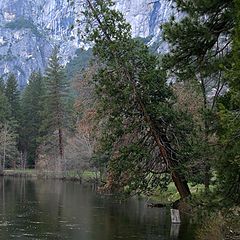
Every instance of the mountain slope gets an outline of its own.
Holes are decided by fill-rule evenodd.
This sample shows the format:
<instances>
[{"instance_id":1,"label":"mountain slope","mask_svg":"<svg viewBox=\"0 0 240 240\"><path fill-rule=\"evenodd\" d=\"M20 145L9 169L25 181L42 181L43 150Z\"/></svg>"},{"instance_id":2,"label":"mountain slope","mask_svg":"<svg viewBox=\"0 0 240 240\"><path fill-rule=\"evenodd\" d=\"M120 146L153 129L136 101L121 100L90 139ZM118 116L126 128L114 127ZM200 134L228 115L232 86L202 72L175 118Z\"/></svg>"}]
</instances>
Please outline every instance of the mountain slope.
<instances>
[{"instance_id":1,"label":"mountain slope","mask_svg":"<svg viewBox=\"0 0 240 240\"><path fill-rule=\"evenodd\" d=\"M18 78L20 86L23 87L32 71L45 69L53 45L58 43L61 47L61 52L63 59L63 63L65 63L74 56L75 50L83 45L76 36L76 30L71 30L71 26L75 24L76 17L75 13L80 12L78 8L74 8L65 0L0 0L0 75L6 75L10 72L14 72ZM159 40L161 33L159 26L168 19L172 12L171 1L165 0L159 1L149 0L116 0L116 8L121 11L132 26L132 30L133 36L146 37L152 36L152 42Z\"/></svg>"}]
</instances>

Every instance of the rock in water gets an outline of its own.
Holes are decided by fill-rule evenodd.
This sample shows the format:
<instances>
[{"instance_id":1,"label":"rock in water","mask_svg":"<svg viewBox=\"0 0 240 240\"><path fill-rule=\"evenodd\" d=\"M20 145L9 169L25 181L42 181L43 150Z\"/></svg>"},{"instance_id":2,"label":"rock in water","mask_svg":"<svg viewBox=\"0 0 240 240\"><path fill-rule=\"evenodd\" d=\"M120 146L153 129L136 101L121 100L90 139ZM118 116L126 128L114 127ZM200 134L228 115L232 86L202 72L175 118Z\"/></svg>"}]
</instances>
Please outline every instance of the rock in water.
<instances>
[{"instance_id":1,"label":"rock in water","mask_svg":"<svg viewBox=\"0 0 240 240\"><path fill-rule=\"evenodd\" d=\"M178 224L181 223L180 217L180 213L179 210L175 209L171 209L170 212L171 210L171 222L174 223Z\"/></svg>"}]
</instances>

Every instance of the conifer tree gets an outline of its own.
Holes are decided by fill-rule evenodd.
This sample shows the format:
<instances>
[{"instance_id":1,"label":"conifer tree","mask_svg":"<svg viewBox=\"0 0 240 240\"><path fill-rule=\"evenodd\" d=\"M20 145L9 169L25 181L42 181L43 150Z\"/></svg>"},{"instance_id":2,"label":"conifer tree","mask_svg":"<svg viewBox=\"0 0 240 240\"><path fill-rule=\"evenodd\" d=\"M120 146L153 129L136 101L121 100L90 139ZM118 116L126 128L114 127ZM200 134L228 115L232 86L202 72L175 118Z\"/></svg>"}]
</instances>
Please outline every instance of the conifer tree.
<instances>
[{"instance_id":1,"label":"conifer tree","mask_svg":"<svg viewBox=\"0 0 240 240\"><path fill-rule=\"evenodd\" d=\"M164 38L169 44L170 52L164 57L163 62L169 73L171 78L177 78L177 80L196 86L196 90L200 92L202 96L202 102L199 104L203 106L201 110L202 119L201 130L199 137L202 146L199 147L198 161L203 163L203 167L205 172L205 176L203 180L207 191L209 188L211 173L210 168L212 163L211 159L215 158L214 154L215 150L211 142L213 138L214 118L216 111L216 104L219 97L226 85L226 80L224 76L224 72L229 63L229 58L231 54L232 33L234 22L234 1L212 0L214 1L201 1L197 0L189 1L183 1L175 0L177 8L183 16L180 20L172 18L170 22L164 25Z\"/></svg>"},{"instance_id":2,"label":"conifer tree","mask_svg":"<svg viewBox=\"0 0 240 240\"><path fill-rule=\"evenodd\" d=\"M66 126L66 111L67 87L67 83L64 70L60 64L60 60L58 55L59 51L58 47L54 47L52 54L49 60L49 64L46 73L46 87L45 106L44 113L45 119L42 126L42 130L48 135L50 135L57 131L58 133L58 143L59 155L62 160L64 157L64 138L63 134L64 126Z\"/></svg>"},{"instance_id":3,"label":"conifer tree","mask_svg":"<svg viewBox=\"0 0 240 240\"><path fill-rule=\"evenodd\" d=\"M12 113L13 113L7 97L5 94L5 86L4 81L1 77L0 80L0 175L3 174L7 161L13 166L15 163L17 156L16 139L17 136L13 128L14 125L12 119ZM7 95L10 96L11 94Z\"/></svg>"},{"instance_id":4,"label":"conifer tree","mask_svg":"<svg viewBox=\"0 0 240 240\"><path fill-rule=\"evenodd\" d=\"M187 159L186 154L184 157L182 145L186 141L185 126L181 125L182 119L182 113L175 111L173 106L174 98L171 89L167 84L165 75L160 66L157 57L151 54L148 49L142 42L132 39L130 25L126 23L122 14L112 8L113 2L109 0L96 2L87 0L88 8L86 14L89 24L87 28L90 33L89 39L95 43L93 51L95 55L101 64L101 68L95 78L95 84L100 103L99 112L103 119L102 122L103 131L101 140L102 144L101 152L109 159L108 167L109 175L107 187L114 189L116 185L122 189L127 189L131 192L147 191L152 188L160 186L167 173L170 175L181 197L184 198L190 195L190 191L185 177L181 170L181 163L183 159ZM176 139L180 140L177 145ZM182 139L178 138L181 134Z\"/></svg>"},{"instance_id":5,"label":"conifer tree","mask_svg":"<svg viewBox=\"0 0 240 240\"><path fill-rule=\"evenodd\" d=\"M8 102L8 100L4 92L5 88L4 90L4 84L2 79L0 77L0 123L5 123L8 119L9 121L11 113L10 110L10 106Z\"/></svg>"},{"instance_id":6,"label":"conifer tree","mask_svg":"<svg viewBox=\"0 0 240 240\"><path fill-rule=\"evenodd\" d=\"M18 83L16 77L12 74L10 74L7 80L5 90L5 94L7 98L10 105L11 114L12 120L17 121L19 121L20 117L20 93L18 89Z\"/></svg>"},{"instance_id":7,"label":"conifer tree","mask_svg":"<svg viewBox=\"0 0 240 240\"><path fill-rule=\"evenodd\" d=\"M228 82L229 91L219 100L218 119L219 119L218 132L220 146L220 157L216 164L218 172L218 180L220 184L220 189L223 194L231 201L238 204L240 203L240 58L239 54L240 50L240 0L235 0L234 23L235 21L233 39L232 54L230 61L229 67L226 71L225 76Z\"/></svg>"},{"instance_id":8,"label":"conifer tree","mask_svg":"<svg viewBox=\"0 0 240 240\"><path fill-rule=\"evenodd\" d=\"M44 107L44 99L46 92L44 81L41 73L33 72L30 77L28 84L24 90L21 103L22 103L22 110L21 133L21 147L27 156L27 162L29 166L34 166L36 158L36 152L38 145L39 138L41 137L40 128L43 121L43 117L41 113Z\"/></svg>"},{"instance_id":9,"label":"conifer tree","mask_svg":"<svg viewBox=\"0 0 240 240\"><path fill-rule=\"evenodd\" d=\"M8 165L12 167L15 167L16 163L16 160L18 156L18 151L16 147L16 138L17 136L10 125L6 122L4 124L0 124L0 175L2 174L6 166L8 160Z\"/></svg>"},{"instance_id":10,"label":"conifer tree","mask_svg":"<svg viewBox=\"0 0 240 240\"><path fill-rule=\"evenodd\" d=\"M0 91L4 92L5 88L5 85L4 80L1 76L0 79Z\"/></svg>"}]
</instances>

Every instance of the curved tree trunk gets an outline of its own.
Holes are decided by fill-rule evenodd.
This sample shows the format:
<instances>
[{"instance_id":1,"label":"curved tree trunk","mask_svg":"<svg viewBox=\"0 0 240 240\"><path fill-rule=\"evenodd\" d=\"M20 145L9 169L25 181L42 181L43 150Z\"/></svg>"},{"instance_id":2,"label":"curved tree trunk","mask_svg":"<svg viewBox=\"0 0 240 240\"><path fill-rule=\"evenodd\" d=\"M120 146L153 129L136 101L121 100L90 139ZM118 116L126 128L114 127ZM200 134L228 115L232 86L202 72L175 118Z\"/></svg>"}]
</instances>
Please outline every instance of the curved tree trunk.
<instances>
[{"instance_id":1,"label":"curved tree trunk","mask_svg":"<svg viewBox=\"0 0 240 240\"><path fill-rule=\"evenodd\" d=\"M165 163L171 173L172 179L181 197L181 198L185 198L192 194L191 193L186 180L185 176L180 173L177 169L179 164L176 160L173 153L168 151L168 145L170 145L167 140L166 136L161 136L156 125L149 115L147 111L144 103L138 93L135 78L125 67L125 62L121 62L117 56L116 57L113 52L113 56L118 66L119 64L119 69L124 69L124 73L128 81L132 86L135 98L138 105L139 109L143 114L145 123L150 127L150 132L156 143L159 149L161 157ZM102 26L102 22L100 18L96 12L91 0L87 0L89 7L93 11L94 17L100 26ZM108 41L111 42L111 39L104 27L102 27L103 33ZM165 139L165 141L162 140Z\"/></svg>"}]
</instances>

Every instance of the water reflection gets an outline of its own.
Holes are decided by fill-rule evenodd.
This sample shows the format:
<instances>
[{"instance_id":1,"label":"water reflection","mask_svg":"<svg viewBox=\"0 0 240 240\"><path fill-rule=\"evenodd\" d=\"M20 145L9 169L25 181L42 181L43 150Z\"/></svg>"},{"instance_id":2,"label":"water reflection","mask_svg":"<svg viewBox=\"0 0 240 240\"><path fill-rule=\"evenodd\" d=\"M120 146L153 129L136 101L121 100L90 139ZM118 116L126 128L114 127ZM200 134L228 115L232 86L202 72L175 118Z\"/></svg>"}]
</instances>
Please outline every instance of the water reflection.
<instances>
[{"instance_id":1,"label":"water reflection","mask_svg":"<svg viewBox=\"0 0 240 240\"><path fill-rule=\"evenodd\" d=\"M153 209L147 208L144 201L133 199L126 202L120 203L113 198L99 195L89 187L81 185L75 182L65 182L53 180L38 180L23 178L0 178L0 240L18 239L22 240L29 239L36 239L59 240L63 239L72 240L106 240L121 239L128 240L132 239L157 240L178 239L180 240L193 239L191 225L182 223L177 229L170 224L169 210L163 209Z\"/></svg>"},{"instance_id":2,"label":"water reflection","mask_svg":"<svg viewBox=\"0 0 240 240\"><path fill-rule=\"evenodd\" d=\"M177 240L179 236L180 228L180 224L178 223L173 223L171 224L170 239L173 240Z\"/></svg>"}]
</instances>

